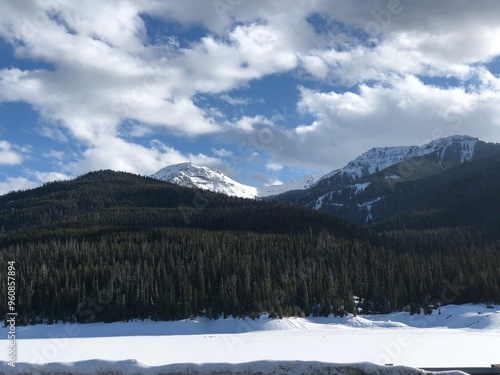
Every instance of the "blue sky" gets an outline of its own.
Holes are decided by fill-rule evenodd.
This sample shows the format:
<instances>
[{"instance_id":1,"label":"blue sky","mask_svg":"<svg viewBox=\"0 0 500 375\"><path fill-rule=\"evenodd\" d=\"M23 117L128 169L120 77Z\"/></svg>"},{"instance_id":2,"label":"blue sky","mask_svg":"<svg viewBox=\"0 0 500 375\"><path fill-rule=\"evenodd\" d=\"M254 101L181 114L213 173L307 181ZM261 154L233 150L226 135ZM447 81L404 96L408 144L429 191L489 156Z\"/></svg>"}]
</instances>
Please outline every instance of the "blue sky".
<instances>
[{"instance_id":1,"label":"blue sky","mask_svg":"<svg viewBox=\"0 0 500 375\"><path fill-rule=\"evenodd\" d=\"M500 142L500 21L500 2L485 0L479 6L473 2L389 0L321 0L295 1L231 0L142 1L137 0L72 2L68 0L6 0L0 16L0 194L16 189L35 187L49 180L70 178L93 170L110 168L148 175L170 164L191 161L221 170L237 181L254 186L284 182L311 174L321 175L342 166L371 147L422 144L434 138L462 133L492 142Z\"/></svg>"}]
</instances>

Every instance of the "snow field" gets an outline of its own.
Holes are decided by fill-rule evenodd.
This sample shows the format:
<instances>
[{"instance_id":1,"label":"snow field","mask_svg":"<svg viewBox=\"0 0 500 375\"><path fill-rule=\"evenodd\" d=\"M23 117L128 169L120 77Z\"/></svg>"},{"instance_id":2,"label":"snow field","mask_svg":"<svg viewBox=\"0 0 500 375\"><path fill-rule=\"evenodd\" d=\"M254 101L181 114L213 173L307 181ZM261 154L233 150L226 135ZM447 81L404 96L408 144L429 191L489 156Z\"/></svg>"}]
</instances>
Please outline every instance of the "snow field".
<instances>
[{"instance_id":1,"label":"snow field","mask_svg":"<svg viewBox=\"0 0 500 375\"><path fill-rule=\"evenodd\" d=\"M17 371L28 368L33 369L33 364L50 364L56 368L63 363L72 364L71 369L99 366L129 371L138 366L144 367L140 373L166 366L197 364L224 366L231 364L259 363L268 366L294 361L301 361L301 365L319 362L326 364L339 363L372 363L380 365L389 364L417 367L489 367L492 363L500 363L500 307L488 308L484 305L451 306L441 307L441 315L435 309L432 315L428 316L405 313L337 318L298 318L270 319L264 316L257 320L245 319L229 319L209 320L204 318L172 322L145 322L39 325L17 328ZM12 370L5 364L8 350L1 350L0 355L0 371ZM0 337L7 338L7 326L0 329ZM7 340L1 339L0 346L7 349ZM203 367L196 367L197 371L210 371Z\"/></svg>"}]
</instances>

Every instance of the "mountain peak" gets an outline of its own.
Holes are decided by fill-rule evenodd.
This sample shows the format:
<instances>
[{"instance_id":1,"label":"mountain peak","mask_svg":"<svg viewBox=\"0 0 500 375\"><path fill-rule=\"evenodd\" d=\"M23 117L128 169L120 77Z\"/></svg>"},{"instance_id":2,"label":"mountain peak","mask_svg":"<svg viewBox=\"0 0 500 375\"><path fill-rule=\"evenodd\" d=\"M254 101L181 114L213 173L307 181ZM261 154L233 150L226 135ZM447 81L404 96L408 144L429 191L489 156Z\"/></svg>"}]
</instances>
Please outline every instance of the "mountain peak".
<instances>
[{"instance_id":1,"label":"mountain peak","mask_svg":"<svg viewBox=\"0 0 500 375\"><path fill-rule=\"evenodd\" d=\"M312 187L302 193L284 194L276 199L281 201L299 204L358 223L386 220L395 215L422 209L441 209L442 202L447 202L450 209L462 204L461 201L471 199L469 209L474 210L473 205L482 193L488 203L492 192L498 190L498 175L496 171L500 158L500 144L487 143L473 137L457 135L434 140L423 145L373 148L350 162L344 167L327 174ZM482 187L464 188L475 184ZM481 181L486 177L489 182ZM474 178L469 177L475 173Z\"/></svg>"},{"instance_id":2,"label":"mountain peak","mask_svg":"<svg viewBox=\"0 0 500 375\"><path fill-rule=\"evenodd\" d=\"M257 188L239 183L230 178L220 171L212 169L203 165L190 162L177 164L168 166L155 173L151 177L182 186L194 188L199 188L242 198L250 198L265 197L280 194L290 190L299 190L311 187L317 179L315 176L307 176L299 180L295 180L279 185L274 185Z\"/></svg>"},{"instance_id":3,"label":"mountain peak","mask_svg":"<svg viewBox=\"0 0 500 375\"><path fill-rule=\"evenodd\" d=\"M211 169L203 165L190 162L183 163L172 165L163 168L151 176L154 178L186 187L199 188L242 198L255 198L257 195L257 188L241 184L224 175L221 171Z\"/></svg>"},{"instance_id":4,"label":"mountain peak","mask_svg":"<svg viewBox=\"0 0 500 375\"><path fill-rule=\"evenodd\" d=\"M333 177L337 177L341 180L338 184L343 184L350 183L360 178L383 170L404 160L423 156L435 152L439 152L442 159L447 148L454 144L460 144L460 162L470 161L473 157L475 146L479 139L464 135L454 135L448 137L437 139L420 146L407 146L379 147L373 148L359 156L342 168L332 171L321 178L318 183L322 182Z\"/></svg>"},{"instance_id":5,"label":"mountain peak","mask_svg":"<svg viewBox=\"0 0 500 375\"><path fill-rule=\"evenodd\" d=\"M451 135L453 136L444 137L433 140L428 143L428 144L437 143L449 143L467 141L474 141L472 140L478 141L478 139L479 138L466 135Z\"/></svg>"},{"instance_id":6,"label":"mountain peak","mask_svg":"<svg viewBox=\"0 0 500 375\"><path fill-rule=\"evenodd\" d=\"M151 177L186 187L195 187L244 198L252 198L273 196L292 190L300 190L307 189L315 185L327 186L331 188L339 188L353 183L358 179L381 171L404 160L420 157L436 152L441 164L446 163L450 156L459 163L471 161L474 155L476 143L480 140L466 135L456 135L448 137L437 139L423 145L386 147L379 147L373 148L359 156L342 168L332 171L318 180L315 176L307 176L303 179L295 180L279 185L266 186L257 188L239 183L218 170L215 170L203 165L191 162L186 162L168 166L155 173Z\"/></svg>"},{"instance_id":7,"label":"mountain peak","mask_svg":"<svg viewBox=\"0 0 500 375\"><path fill-rule=\"evenodd\" d=\"M258 188L259 196L264 197L276 195L292 190L303 190L312 187L317 180L317 176L309 175L301 179L294 180L278 185L270 185Z\"/></svg>"}]
</instances>

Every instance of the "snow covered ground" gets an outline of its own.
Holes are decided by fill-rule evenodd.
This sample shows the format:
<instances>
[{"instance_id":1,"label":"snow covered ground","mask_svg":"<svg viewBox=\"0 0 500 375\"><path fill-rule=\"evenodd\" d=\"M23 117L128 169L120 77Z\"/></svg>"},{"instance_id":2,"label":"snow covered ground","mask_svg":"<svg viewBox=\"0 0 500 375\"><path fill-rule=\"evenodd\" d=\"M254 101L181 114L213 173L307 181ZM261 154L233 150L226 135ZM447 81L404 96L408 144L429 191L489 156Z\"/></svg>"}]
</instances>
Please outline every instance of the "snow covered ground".
<instances>
[{"instance_id":1,"label":"snow covered ground","mask_svg":"<svg viewBox=\"0 0 500 375\"><path fill-rule=\"evenodd\" d=\"M257 320L245 319L220 319L215 321L202 318L175 322L149 322L75 324L39 325L17 328L17 372L32 368L21 363L39 364L72 363L82 361L92 361L77 364L72 368L101 368L105 362L95 361L123 361L115 365L122 369L128 368L143 372L148 367L190 363L197 364L239 364L241 370L245 363L257 361L264 368L274 361L303 361L301 367L312 361L331 363L352 363L369 362L382 365L389 363L415 367L487 367L500 361L500 307L487 308L483 305L451 305L441 308L441 315L435 309L431 316L417 315L411 316L407 313L338 318L302 318L270 319L264 316ZM7 328L0 328L0 347L4 348L0 353L0 372L10 373L11 368L7 366Z\"/></svg>"}]
</instances>

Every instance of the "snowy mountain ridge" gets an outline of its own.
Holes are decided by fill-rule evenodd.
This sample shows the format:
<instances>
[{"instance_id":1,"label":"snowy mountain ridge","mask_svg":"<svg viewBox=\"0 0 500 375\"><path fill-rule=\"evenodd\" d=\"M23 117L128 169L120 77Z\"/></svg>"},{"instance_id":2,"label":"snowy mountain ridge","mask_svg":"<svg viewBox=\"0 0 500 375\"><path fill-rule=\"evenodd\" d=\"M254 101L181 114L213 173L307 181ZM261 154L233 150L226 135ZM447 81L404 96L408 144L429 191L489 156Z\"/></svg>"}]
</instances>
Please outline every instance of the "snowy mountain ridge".
<instances>
[{"instance_id":1,"label":"snowy mountain ridge","mask_svg":"<svg viewBox=\"0 0 500 375\"><path fill-rule=\"evenodd\" d=\"M302 179L294 180L278 185L273 185L265 186L257 188L259 197L264 197L276 195L284 193L288 191L295 190L303 190L309 188L315 184L318 179L315 175L308 175Z\"/></svg>"},{"instance_id":2,"label":"snowy mountain ridge","mask_svg":"<svg viewBox=\"0 0 500 375\"><path fill-rule=\"evenodd\" d=\"M188 162L164 167L150 177L186 187L195 187L232 196L244 198L254 198L258 195L257 188L241 184L228 177L220 171L211 169L202 165Z\"/></svg>"},{"instance_id":3,"label":"snowy mountain ridge","mask_svg":"<svg viewBox=\"0 0 500 375\"><path fill-rule=\"evenodd\" d=\"M280 202L293 203L336 216L360 224L388 219L392 216L414 211L418 206L422 210L431 210L436 208L436 202L446 203L449 210L453 210L454 203L450 197L439 196L440 191L459 189L466 181L474 186L470 176L477 174L477 179L482 180L481 170L488 169L491 177L496 176L494 165L500 157L500 143L485 142L469 136L457 135L434 140L421 146L407 146L372 148L344 166L325 175L309 189L280 195L274 198ZM474 206L467 196L455 193L457 201ZM481 186L477 188L477 199L482 194L487 194L486 181L482 181ZM493 182L490 189L497 189ZM426 194L418 193L426 189ZM434 201L429 197L435 197Z\"/></svg>"},{"instance_id":4,"label":"snowy mountain ridge","mask_svg":"<svg viewBox=\"0 0 500 375\"><path fill-rule=\"evenodd\" d=\"M300 180L295 180L279 185L271 185L258 188L242 184L230 178L220 171L209 168L200 164L187 162L168 166L160 170L151 176L154 178L186 187L195 187L232 196L250 199L280 194L290 190L305 189L310 187L314 184L316 180L315 176L308 176Z\"/></svg>"},{"instance_id":5,"label":"snowy mountain ridge","mask_svg":"<svg viewBox=\"0 0 500 375\"><path fill-rule=\"evenodd\" d=\"M347 164L346 166L328 173L318 180L317 184L333 177L340 177L351 182L361 178L383 170L404 160L420 157L435 152L439 152L441 161L442 161L446 151L451 145L460 145L461 151L460 159L462 163L468 161L472 160L476 143L479 139L468 136L455 135L449 137L437 139L420 146L377 147L371 149Z\"/></svg>"},{"instance_id":6,"label":"snowy mountain ridge","mask_svg":"<svg viewBox=\"0 0 500 375\"><path fill-rule=\"evenodd\" d=\"M307 176L303 179L295 180L279 185L256 187L242 184L230 178L220 171L209 168L203 165L189 162L167 166L155 173L151 177L168 182L187 187L195 187L232 196L251 199L267 197L282 194L292 190L304 190L316 186L326 186L334 189L338 189L353 184L357 180L383 170L402 161L436 153L441 165L446 161L446 156L451 153L457 154L459 164L473 160L476 144L479 139L468 136L457 135L435 140L420 146L402 146L373 148L353 160L343 167L335 170L318 179L312 175ZM387 178L397 179L401 176L394 175Z\"/></svg>"}]
</instances>

